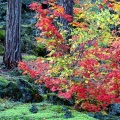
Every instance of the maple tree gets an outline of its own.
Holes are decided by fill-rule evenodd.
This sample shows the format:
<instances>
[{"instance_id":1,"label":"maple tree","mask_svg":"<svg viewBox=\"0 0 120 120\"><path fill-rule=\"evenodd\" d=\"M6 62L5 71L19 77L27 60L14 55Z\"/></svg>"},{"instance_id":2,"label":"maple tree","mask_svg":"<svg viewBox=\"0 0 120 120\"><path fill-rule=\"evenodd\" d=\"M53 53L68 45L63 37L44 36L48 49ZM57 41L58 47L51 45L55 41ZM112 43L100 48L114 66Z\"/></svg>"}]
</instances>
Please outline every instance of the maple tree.
<instances>
[{"instance_id":1,"label":"maple tree","mask_svg":"<svg viewBox=\"0 0 120 120\"><path fill-rule=\"evenodd\" d=\"M59 97L63 97L69 99L75 98L75 108L90 111L96 112L102 110L106 110L109 105L115 103L115 102L120 103L120 62L119 64L120 58L120 40L119 36L116 36L116 30L111 30L111 25L119 25L119 17L120 9L115 6L120 6L120 4L113 1L113 2L106 0L101 1L103 2L97 1L93 4L88 3L80 4L78 5L78 1L75 1L77 4L74 8L74 19L69 15L65 13L64 7L53 3L56 1L48 1L48 4L52 6L47 9L42 9L42 5L36 2L30 5L31 9L36 11L37 13L36 17L38 20L35 26L42 31L39 38L37 36L36 40L45 44L47 49L49 53L46 58L40 58L34 61L28 62L19 62L19 69L24 70L24 74L29 74L32 78L37 78L36 82L44 85L52 91L57 93ZM71 26L73 26L71 34L72 38L69 39L65 42L67 30L62 29L58 27L60 24L58 20L59 17L63 17L68 21ZM111 14L110 10L115 11L115 14Z\"/></svg>"}]
</instances>

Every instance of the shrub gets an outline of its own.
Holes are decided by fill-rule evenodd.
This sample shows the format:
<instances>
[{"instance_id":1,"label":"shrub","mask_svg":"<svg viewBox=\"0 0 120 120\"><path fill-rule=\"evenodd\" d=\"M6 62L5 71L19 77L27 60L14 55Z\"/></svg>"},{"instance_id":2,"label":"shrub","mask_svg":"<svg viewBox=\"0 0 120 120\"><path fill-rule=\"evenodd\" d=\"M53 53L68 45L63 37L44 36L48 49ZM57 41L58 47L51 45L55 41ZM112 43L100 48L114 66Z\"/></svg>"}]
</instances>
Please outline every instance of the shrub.
<instances>
[{"instance_id":1,"label":"shrub","mask_svg":"<svg viewBox=\"0 0 120 120\"><path fill-rule=\"evenodd\" d=\"M44 38L40 37L38 40L46 45L46 47L50 52L47 58L41 58L35 61L31 62L19 62L19 69L25 70L24 74L28 73L33 77L40 77L35 81L38 83L43 84L52 91L57 93L59 97L63 97L69 99L75 98L76 102L75 108L95 112L102 110L107 110L107 107L111 104L120 102L119 92L120 84L120 70L119 66L120 56L120 43L119 45L120 38L116 36L116 31L110 31L110 25L115 25L118 21L119 17L117 13L119 12L112 3L103 1L104 2L100 2L96 1L95 4L84 4L74 9L74 17L73 22L69 15L65 14L64 9L60 6L56 5L47 9L42 9L41 5L36 2L30 5L31 9L36 11L37 15L38 21L35 26L43 32L40 36L44 36ZM53 23L55 19L61 16L68 20L73 27L71 34L72 38L67 40L67 42L65 45L65 36L64 32L68 32L62 28L58 29ZM117 14L111 14L110 9L114 10Z\"/></svg>"}]
</instances>

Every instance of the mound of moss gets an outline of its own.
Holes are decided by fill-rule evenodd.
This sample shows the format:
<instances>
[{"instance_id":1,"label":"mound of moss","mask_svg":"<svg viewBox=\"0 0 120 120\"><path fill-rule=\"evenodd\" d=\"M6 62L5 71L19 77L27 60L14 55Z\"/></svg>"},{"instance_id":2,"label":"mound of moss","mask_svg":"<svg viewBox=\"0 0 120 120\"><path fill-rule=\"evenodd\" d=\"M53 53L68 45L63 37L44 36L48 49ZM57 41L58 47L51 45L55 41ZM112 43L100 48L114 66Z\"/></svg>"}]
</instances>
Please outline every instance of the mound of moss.
<instances>
[{"instance_id":1,"label":"mound of moss","mask_svg":"<svg viewBox=\"0 0 120 120\"><path fill-rule=\"evenodd\" d=\"M0 98L2 98L9 97L7 98L11 99L15 101L26 102L41 102L43 99L41 95L39 95L39 91L37 90L37 86L33 84L26 80L22 79L18 78L20 79L16 79L16 81L10 80L8 80L6 79L1 76L0 77Z\"/></svg>"},{"instance_id":2,"label":"mound of moss","mask_svg":"<svg viewBox=\"0 0 120 120\"><path fill-rule=\"evenodd\" d=\"M62 110L63 107L61 106L54 105L46 103L36 103L35 106L36 106L38 110L37 113L34 113L30 112L30 109L32 105L30 104L21 104L15 105L7 109L4 109L4 111L0 111L0 119L3 120L67 120L64 117L64 112ZM69 118L69 120L95 120L94 118L90 117L85 114L78 112L72 109L70 110L72 114L72 118Z\"/></svg>"}]
</instances>

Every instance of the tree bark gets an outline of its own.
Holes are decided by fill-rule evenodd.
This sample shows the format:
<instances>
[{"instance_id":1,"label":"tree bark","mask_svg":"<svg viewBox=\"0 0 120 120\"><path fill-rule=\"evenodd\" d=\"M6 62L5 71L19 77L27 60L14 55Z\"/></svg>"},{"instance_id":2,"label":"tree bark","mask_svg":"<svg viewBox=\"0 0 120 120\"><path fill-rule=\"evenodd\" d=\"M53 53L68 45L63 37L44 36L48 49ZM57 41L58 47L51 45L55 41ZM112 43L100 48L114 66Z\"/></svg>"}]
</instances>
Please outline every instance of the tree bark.
<instances>
[{"instance_id":1,"label":"tree bark","mask_svg":"<svg viewBox=\"0 0 120 120\"><path fill-rule=\"evenodd\" d=\"M3 61L6 67L9 69L13 68L17 66L17 62L21 60L21 46L20 33L20 29L21 13L21 0L8 0L7 12L6 25L6 36L5 47L5 51L3 59Z\"/></svg>"},{"instance_id":2,"label":"tree bark","mask_svg":"<svg viewBox=\"0 0 120 120\"><path fill-rule=\"evenodd\" d=\"M61 2L60 2L64 9L65 9L65 13L69 15L73 16L73 4L74 4L73 0L61 0ZM65 28L68 24L69 23L66 19L62 18L60 20L61 25L62 23Z\"/></svg>"},{"instance_id":3,"label":"tree bark","mask_svg":"<svg viewBox=\"0 0 120 120\"><path fill-rule=\"evenodd\" d=\"M73 0L60 0L60 2L64 9L66 14L71 15L73 18L73 7L74 3ZM65 40L66 38L65 43L67 43L67 40L71 38L71 34L70 36L71 32L71 26L70 26L68 21L65 19L61 17L60 20L61 25L62 23L62 27L64 30L68 30L67 31L66 37Z\"/></svg>"}]
</instances>

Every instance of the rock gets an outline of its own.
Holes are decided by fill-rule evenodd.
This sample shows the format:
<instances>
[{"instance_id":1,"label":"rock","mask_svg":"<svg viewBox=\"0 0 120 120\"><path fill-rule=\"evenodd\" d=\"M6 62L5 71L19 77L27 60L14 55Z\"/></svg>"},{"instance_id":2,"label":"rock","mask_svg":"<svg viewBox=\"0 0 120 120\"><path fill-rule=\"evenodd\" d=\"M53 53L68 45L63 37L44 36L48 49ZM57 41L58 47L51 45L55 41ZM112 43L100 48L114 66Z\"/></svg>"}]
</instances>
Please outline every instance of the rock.
<instances>
[{"instance_id":1,"label":"rock","mask_svg":"<svg viewBox=\"0 0 120 120\"><path fill-rule=\"evenodd\" d=\"M39 84L38 86L38 90L40 94L47 94L51 91L46 87L44 86L46 85Z\"/></svg>"},{"instance_id":2,"label":"rock","mask_svg":"<svg viewBox=\"0 0 120 120\"><path fill-rule=\"evenodd\" d=\"M32 84L25 80L21 79L19 79L17 83L17 87L21 97L20 100L22 102L37 102L37 101L41 102L43 100L42 96L39 95L37 88L34 84Z\"/></svg>"},{"instance_id":3,"label":"rock","mask_svg":"<svg viewBox=\"0 0 120 120\"><path fill-rule=\"evenodd\" d=\"M64 107L63 106L62 111L66 112L67 110L68 112L68 108Z\"/></svg>"},{"instance_id":4,"label":"rock","mask_svg":"<svg viewBox=\"0 0 120 120\"><path fill-rule=\"evenodd\" d=\"M37 113L38 111L38 110L37 106L33 105L32 106L29 111L33 113Z\"/></svg>"},{"instance_id":5,"label":"rock","mask_svg":"<svg viewBox=\"0 0 120 120\"><path fill-rule=\"evenodd\" d=\"M7 91L6 96L12 99L14 99L18 100L18 97L17 97L19 94L17 88L17 84L14 82L9 82L7 86L6 87L7 90L5 91Z\"/></svg>"},{"instance_id":6,"label":"rock","mask_svg":"<svg viewBox=\"0 0 120 120\"><path fill-rule=\"evenodd\" d=\"M113 115L115 115L120 116L120 105L117 103L115 103L111 105L110 106L108 110L108 114Z\"/></svg>"},{"instance_id":7,"label":"rock","mask_svg":"<svg viewBox=\"0 0 120 120\"><path fill-rule=\"evenodd\" d=\"M12 100L16 101L25 102L40 102L44 99L43 98L40 94L39 96L39 93L37 89L36 85L35 85L31 83L26 80L22 79L20 79L17 81L11 81L7 80L2 77L0 77L0 98L8 97L9 98Z\"/></svg>"},{"instance_id":8,"label":"rock","mask_svg":"<svg viewBox=\"0 0 120 120\"><path fill-rule=\"evenodd\" d=\"M104 117L101 112L96 112L94 116L94 118L96 118L102 120Z\"/></svg>"},{"instance_id":9,"label":"rock","mask_svg":"<svg viewBox=\"0 0 120 120\"><path fill-rule=\"evenodd\" d=\"M73 99L69 100L67 100L63 98L59 98L56 93L48 93L47 96L47 100L54 104L60 105L64 105L73 106L75 103Z\"/></svg>"},{"instance_id":10,"label":"rock","mask_svg":"<svg viewBox=\"0 0 120 120\"><path fill-rule=\"evenodd\" d=\"M64 118L69 119L67 118L72 118L72 112L68 110L66 112L65 110Z\"/></svg>"}]
</instances>

